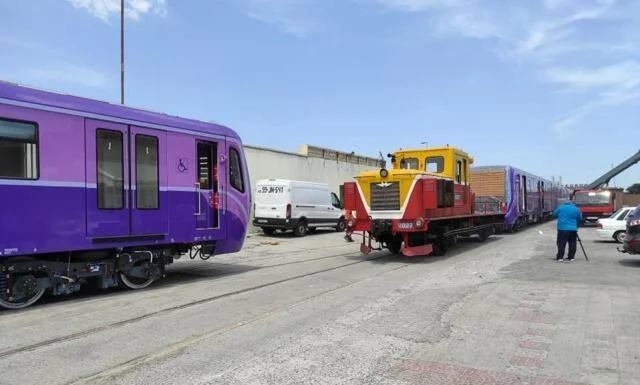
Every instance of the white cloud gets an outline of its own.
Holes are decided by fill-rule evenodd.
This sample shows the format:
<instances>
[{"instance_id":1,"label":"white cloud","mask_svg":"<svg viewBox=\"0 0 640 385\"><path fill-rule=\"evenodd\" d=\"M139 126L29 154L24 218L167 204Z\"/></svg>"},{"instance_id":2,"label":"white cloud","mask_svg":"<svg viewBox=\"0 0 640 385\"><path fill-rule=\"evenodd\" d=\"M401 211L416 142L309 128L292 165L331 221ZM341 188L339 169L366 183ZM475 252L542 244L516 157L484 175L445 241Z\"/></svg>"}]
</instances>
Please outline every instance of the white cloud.
<instances>
[{"instance_id":1,"label":"white cloud","mask_svg":"<svg viewBox=\"0 0 640 385\"><path fill-rule=\"evenodd\" d=\"M82 9L105 22L109 23L112 16L120 14L121 10L121 0L66 0L70 3L77 9ZM152 11L161 16L166 16L167 8L166 0L125 0L125 16L130 19L135 20L139 20L141 15L147 14Z\"/></svg>"},{"instance_id":2,"label":"white cloud","mask_svg":"<svg viewBox=\"0 0 640 385\"><path fill-rule=\"evenodd\" d=\"M630 60L598 68L589 69L587 68L549 68L546 72L546 78L549 82L561 84L571 87L581 88L606 87L613 87L625 89L629 89L637 87L640 83L640 64L634 61Z\"/></svg>"},{"instance_id":3,"label":"white cloud","mask_svg":"<svg viewBox=\"0 0 640 385\"><path fill-rule=\"evenodd\" d=\"M462 0L361 0L362 3L377 3L392 9L396 9L411 12L416 12L436 10L441 9L456 8L465 4Z\"/></svg>"},{"instance_id":4,"label":"white cloud","mask_svg":"<svg viewBox=\"0 0 640 385\"><path fill-rule=\"evenodd\" d=\"M484 40L489 44L484 44L506 63L526 64L536 70L544 82L559 88L549 91L570 96L580 95L582 100L586 94L591 100L560 119L553 128L558 132L568 133L571 127L578 125L584 118L598 110L640 100L640 43L636 40L640 22L640 3L634 0L385 0L349 0L362 6L377 7L387 12L409 13L424 18L425 34L445 39L454 38ZM321 13L313 9L327 0L232 0L238 2L248 16L275 26L283 32L302 38L317 28ZM415 36L421 40L425 36Z\"/></svg>"},{"instance_id":5,"label":"white cloud","mask_svg":"<svg viewBox=\"0 0 640 385\"><path fill-rule=\"evenodd\" d=\"M246 15L256 20L273 25L281 31L299 38L305 37L315 26L311 18L306 17L306 8L313 3L309 0L235 0L240 3Z\"/></svg>"},{"instance_id":6,"label":"white cloud","mask_svg":"<svg viewBox=\"0 0 640 385\"><path fill-rule=\"evenodd\" d=\"M353 0L370 4L380 4L387 8L403 12L422 13L429 22L431 32L446 37L486 39L495 42L493 48L499 57L509 62L530 64L540 72L544 81L575 92L583 92L591 96L592 101L579 107L559 120L553 128L559 133L567 134L571 127L578 125L584 118L598 109L628 103L640 99L640 64L639 60L640 47L636 39L638 29L631 26L640 22L640 14L631 0L531 0L496 4L495 0ZM627 22L627 29L620 27Z\"/></svg>"}]
</instances>

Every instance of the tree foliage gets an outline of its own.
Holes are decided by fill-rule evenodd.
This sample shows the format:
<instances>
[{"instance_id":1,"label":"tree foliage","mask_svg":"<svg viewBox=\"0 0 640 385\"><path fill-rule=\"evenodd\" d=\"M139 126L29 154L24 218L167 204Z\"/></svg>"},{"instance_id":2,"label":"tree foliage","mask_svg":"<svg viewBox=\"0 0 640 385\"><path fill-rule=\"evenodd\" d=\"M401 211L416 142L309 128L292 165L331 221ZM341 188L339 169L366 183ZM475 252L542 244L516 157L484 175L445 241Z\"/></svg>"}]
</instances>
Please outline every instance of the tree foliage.
<instances>
[{"instance_id":1,"label":"tree foliage","mask_svg":"<svg viewBox=\"0 0 640 385\"><path fill-rule=\"evenodd\" d=\"M634 183L634 184L630 186L627 188L627 192L633 194L640 194L640 183Z\"/></svg>"}]
</instances>

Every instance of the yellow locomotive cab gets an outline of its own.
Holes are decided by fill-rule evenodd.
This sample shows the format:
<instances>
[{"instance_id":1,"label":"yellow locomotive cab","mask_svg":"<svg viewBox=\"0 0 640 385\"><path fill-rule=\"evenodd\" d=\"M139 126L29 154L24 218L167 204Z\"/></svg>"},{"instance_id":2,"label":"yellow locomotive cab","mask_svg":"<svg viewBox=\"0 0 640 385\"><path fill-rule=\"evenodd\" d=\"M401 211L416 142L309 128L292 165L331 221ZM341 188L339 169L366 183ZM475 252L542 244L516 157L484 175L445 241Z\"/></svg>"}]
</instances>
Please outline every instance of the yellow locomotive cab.
<instances>
[{"instance_id":1,"label":"yellow locomotive cab","mask_svg":"<svg viewBox=\"0 0 640 385\"><path fill-rule=\"evenodd\" d=\"M473 159L465 152L456 148L447 146L431 148L400 150L388 155L391 159L391 169L373 170L362 172L355 177L368 209L375 212L381 212L385 211L400 212L405 205L417 179L423 176L453 180L457 184L467 185L469 181L469 173Z\"/></svg>"}]
</instances>

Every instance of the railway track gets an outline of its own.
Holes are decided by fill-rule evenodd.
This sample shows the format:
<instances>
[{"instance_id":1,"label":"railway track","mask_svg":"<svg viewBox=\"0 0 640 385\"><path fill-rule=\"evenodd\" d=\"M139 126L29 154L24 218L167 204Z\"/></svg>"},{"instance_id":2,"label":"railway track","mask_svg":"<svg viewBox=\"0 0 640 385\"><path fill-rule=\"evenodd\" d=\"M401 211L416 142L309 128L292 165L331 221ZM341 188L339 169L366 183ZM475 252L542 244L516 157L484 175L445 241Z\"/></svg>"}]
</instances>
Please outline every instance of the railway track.
<instances>
[{"instance_id":1,"label":"railway track","mask_svg":"<svg viewBox=\"0 0 640 385\"><path fill-rule=\"evenodd\" d=\"M86 329L78 332L33 343L7 349L0 351L0 360L25 352L36 350L53 345L83 338L96 333L109 330L145 320L165 314L217 301L218 300L277 285L316 275L333 271L369 261L382 259L389 256L387 253L373 257L350 262L327 268L296 275L241 289L203 298L182 304L165 308L138 316L125 319L107 324ZM256 269L257 270L280 267L288 265L313 262L319 260L343 257L359 256L359 253L351 253L347 254L341 253L298 261L289 262L263 266Z\"/></svg>"},{"instance_id":2,"label":"railway track","mask_svg":"<svg viewBox=\"0 0 640 385\"><path fill-rule=\"evenodd\" d=\"M238 329L252 324L281 312L287 311L322 296L330 294L368 280L408 267L411 263L405 263L387 270L353 281L338 286L306 297L291 304L270 309L250 318L226 327L213 329L166 346L161 350L151 354L145 354L122 363L86 376L82 376L65 383L65 385L97 384L111 382L115 376L123 375L139 367L174 356L185 350L190 346L218 336L224 335ZM342 268L369 261L382 259L390 255L384 255L350 263L323 270L294 277L266 285L260 285L260 287L268 286ZM241 291L246 292L255 288Z\"/></svg>"}]
</instances>

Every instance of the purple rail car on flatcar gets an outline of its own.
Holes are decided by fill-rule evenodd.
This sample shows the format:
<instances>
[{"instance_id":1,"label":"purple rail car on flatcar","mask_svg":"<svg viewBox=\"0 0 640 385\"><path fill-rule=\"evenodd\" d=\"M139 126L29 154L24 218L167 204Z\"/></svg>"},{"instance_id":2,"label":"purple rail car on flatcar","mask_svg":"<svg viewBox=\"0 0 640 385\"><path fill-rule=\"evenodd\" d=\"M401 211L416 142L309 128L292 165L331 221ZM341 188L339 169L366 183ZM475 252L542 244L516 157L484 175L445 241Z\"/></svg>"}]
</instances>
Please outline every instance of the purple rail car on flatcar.
<instances>
[{"instance_id":1,"label":"purple rail car on flatcar","mask_svg":"<svg viewBox=\"0 0 640 385\"><path fill-rule=\"evenodd\" d=\"M478 166L472 168L471 173L478 175L484 173L503 173L504 179L501 184L503 190L500 197L484 196L476 192L477 207L486 207L487 200L498 203L494 205L505 213L504 229L508 231L515 231L524 226L550 219L559 201L569 198L570 191L566 188L551 181L518 168L506 165L495 165L493 166Z\"/></svg>"},{"instance_id":2,"label":"purple rail car on flatcar","mask_svg":"<svg viewBox=\"0 0 640 385\"><path fill-rule=\"evenodd\" d=\"M165 115L124 106L29 88L0 81L0 307L19 308L35 303L47 290L55 295L68 294L78 290L82 281L95 280L102 289L119 285L134 289L143 288L164 275L165 266L186 253L206 259L215 254L238 252L242 248L247 230L251 200L248 171L241 138L232 130L220 125Z\"/></svg>"}]
</instances>

